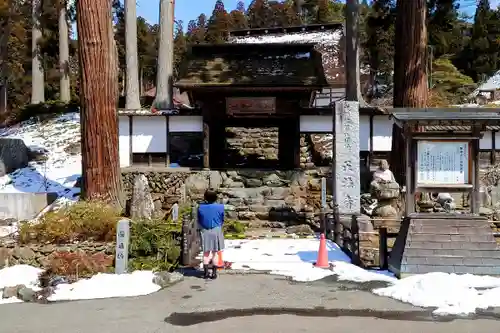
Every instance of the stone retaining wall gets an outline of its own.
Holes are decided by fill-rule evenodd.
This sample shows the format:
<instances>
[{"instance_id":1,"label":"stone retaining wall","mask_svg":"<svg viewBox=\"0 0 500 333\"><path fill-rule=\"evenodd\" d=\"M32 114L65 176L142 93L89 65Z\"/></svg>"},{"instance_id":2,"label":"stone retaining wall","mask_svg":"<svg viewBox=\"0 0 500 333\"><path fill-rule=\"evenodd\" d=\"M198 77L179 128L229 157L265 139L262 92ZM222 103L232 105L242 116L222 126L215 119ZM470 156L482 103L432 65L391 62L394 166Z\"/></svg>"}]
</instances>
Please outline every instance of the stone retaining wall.
<instances>
[{"instance_id":1,"label":"stone retaining wall","mask_svg":"<svg viewBox=\"0 0 500 333\"><path fill-rule=\"evenodd\" d=\"M102 253L110 256L114 254L115 248L115 243L100 243L84 242L76 244L61 245L43 244L18 245L14 240L0 240L0 269L6 266L10 266L18 264L25 264L43 268L47 268L50 262L51 258L55 253L66 252L83 252L88 255L92 255L98 253Z\"/></svg>"},{"instance_id":2,"label":"stone retaining wall","mask_svg":"<svg viewBox=\"0 0 500 333\"><path fill-rule=\"evenodd\" d=\"M122 173L125 191L129 200L135 177L141 173L145 175L148 180L151 193L157 210L168 211L175 202L183 203L202 200L205 190L211 188L218 191L223 202L229 206L228 218L249 221L279 221L306 220L310 222L314 220L319 223L319 217L312 212L318 212L320 207L321 177L328 177L330 168L321 168L313 170L287 171L266 171L245 169L226 171L161 171L127 170ZM327 201L331 203L331 195ZM329 194L331 189L327 189Z\"/></svg>"},{"instance_id":3,"label":"stone retaining wall","mask_svg":"<svg viewBox=\"0 0 500 333\"><path fill-rule=\"evenodd\" d=\"M161 210L168 211L174 203L182 201L185 197L184 183L193 173L189 171L175 171L171 172L167 171L143 171L130 169L132 170L122 171L122 177L124 189L128 201L131 199L132 191L134 184L134 180L137 175L142 174L146 175L156 210Z\"/></svg>"},{"instance_id":4,"label":"stone retaining wall","mask_svg":"<svg viewBox=\"0 0 500 333\"><path fill-rule=\"evenodd\" d=\"M231 162L237 162L238 156L245 157L253 157L269 163L278 162L278 128L255 128L233 127L226 128L227 154ZM302 134L300 140L300 158L301 168L314 168L311 146L306 138L306 134Z\"/></svg>"}]
</instances>

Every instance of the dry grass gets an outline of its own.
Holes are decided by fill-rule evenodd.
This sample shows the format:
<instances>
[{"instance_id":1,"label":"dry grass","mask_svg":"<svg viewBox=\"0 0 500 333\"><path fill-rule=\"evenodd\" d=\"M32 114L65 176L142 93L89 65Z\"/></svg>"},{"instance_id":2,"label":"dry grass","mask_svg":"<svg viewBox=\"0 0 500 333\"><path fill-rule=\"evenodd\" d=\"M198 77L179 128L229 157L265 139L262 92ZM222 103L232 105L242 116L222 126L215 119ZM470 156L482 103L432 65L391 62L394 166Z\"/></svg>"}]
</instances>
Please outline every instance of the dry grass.
<instances>
[{"instance_id":1,"label":"dry grass","mask_svg":"<svg viewBox=\"0 0 500 333\"><path fill-rule=\"evenodd\" d=\"M89 277L97 273L108 273L112 271L113 267L113 256L102 253L89 254L81 251L75 252L56 252L51 255L46 275L51 277L56 276L64 276L72 280Z\"/></svg>"},{"instance_id":2,"label":"dry grass","mask_svg":"<svg viewBox=\"0 0 500 333\"><path fill-rule=\"evenodd\" d=\"M116 224L120 217L120 212L108 205L97 201L82 201L61 209L55 212L51 212L43 216L37 224L23 223L20 228L19 237L19 242L24 244L33 243L67 244L79 241L89 241L104 242L114 240L116 231Z\"/></svg>"}]
</instances>

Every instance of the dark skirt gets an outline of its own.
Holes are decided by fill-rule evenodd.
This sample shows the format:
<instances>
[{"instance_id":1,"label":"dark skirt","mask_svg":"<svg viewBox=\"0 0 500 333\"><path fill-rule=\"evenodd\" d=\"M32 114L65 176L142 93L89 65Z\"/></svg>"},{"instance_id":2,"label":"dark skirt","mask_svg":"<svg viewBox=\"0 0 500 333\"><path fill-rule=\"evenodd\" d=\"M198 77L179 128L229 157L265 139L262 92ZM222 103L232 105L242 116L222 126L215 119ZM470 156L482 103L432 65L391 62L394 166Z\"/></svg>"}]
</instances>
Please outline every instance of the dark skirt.
<instances>
[{"instance_id":1,"label":"dark skirt","mask_svg":"<svg viewBox=\"0 0 500 333\"><path fill-rule=\"evenodd\" d=\"M214 251L214 252L218 251L222 251L224 248L224 237L223 232L221 227L217 227L212 229L202 229L200 230L202 250L204 252Z\"/></svg>"}]
</instances>

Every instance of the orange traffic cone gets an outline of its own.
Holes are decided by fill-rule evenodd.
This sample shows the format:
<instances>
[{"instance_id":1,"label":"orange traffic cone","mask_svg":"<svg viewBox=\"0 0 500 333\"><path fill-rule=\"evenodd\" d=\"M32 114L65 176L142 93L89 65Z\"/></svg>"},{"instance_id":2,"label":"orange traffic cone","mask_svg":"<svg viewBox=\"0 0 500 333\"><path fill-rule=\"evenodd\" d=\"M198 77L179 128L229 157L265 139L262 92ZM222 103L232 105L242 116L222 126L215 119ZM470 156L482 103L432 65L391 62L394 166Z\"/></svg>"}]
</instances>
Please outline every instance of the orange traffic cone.
<instances>
[{"instance_id":1,"label":"orange traffic cone","mask_svg":"<svg viewBox=\"0 0 500 333\"><path fill-rule=\"evenodd\" d=\"M321 268L329 268L328 256L328 252L327 252L325 235L321 233L320 238L320 242L317 260L314 266Z\"/></svg>"},{"instance_id":2,"label":"orange traffic cone","mask_svg":"<svg viewBox=\"0 0 500 333\"><path fill-rule=\"evenodd\" d=\"M222 255L222 251L218 251L217 254L217 258L216 267L220 268L218 269L223 269L225 266Z\"/></svg>"}]
</instances>

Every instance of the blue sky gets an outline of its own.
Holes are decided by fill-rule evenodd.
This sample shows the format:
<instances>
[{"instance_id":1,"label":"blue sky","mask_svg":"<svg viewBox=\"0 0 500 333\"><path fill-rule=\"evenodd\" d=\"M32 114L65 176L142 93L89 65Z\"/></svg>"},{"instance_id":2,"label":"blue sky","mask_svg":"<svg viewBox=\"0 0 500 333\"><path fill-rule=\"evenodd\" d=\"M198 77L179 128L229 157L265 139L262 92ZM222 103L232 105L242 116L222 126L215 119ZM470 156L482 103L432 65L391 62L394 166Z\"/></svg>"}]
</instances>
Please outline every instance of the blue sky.
<instances>
[{"instance_id":1,"label":"blue sky","mask_svg":"<svg viewBox=\"0 0 500 333\"><path fill-rule=\"evenodd\" d=\"M196 19L200 13L204 13L210 15L214 7L216 0L176 0L175 16L177 20L181 20L184 21L184 27L187 27L189 20ZM137 0L137 13L151 23L157 23L159 14L159 0ZM469 14L474 14L476 0L461 0L461 8ZM223 0L227 10L231 10L235 8L238 0ZM493 8L500 4L500 0L489 0ZM246 6L252 1L250 0L245 1Z\"/></svg>"},{"instance_id":2,"label":"blue sky","mask_svg":"<svg viewBox=\"0 0 500 333\"><path fill-rule=\"evenodd\" d=\"M181 20L184 21L184 27L187 27L188 22L193 19L195 19L202 13L209 15L213 10L216 0L176 0L175 16L177 20ZM137 15L143 17L151 23L157 23L159 15L159 0L137 0ZM224 0L224 3L227 10L231 10L235 8L238 0ZM250 1L248 0L246 2L250 3Z\"/></svg>"}]
</instances>

